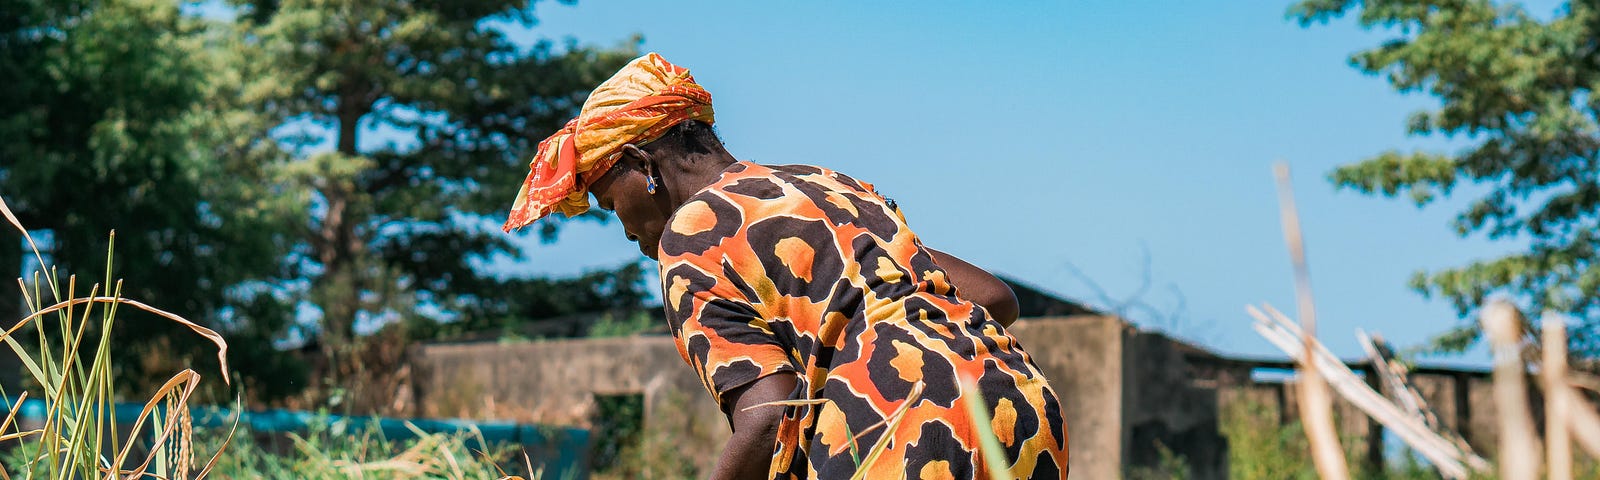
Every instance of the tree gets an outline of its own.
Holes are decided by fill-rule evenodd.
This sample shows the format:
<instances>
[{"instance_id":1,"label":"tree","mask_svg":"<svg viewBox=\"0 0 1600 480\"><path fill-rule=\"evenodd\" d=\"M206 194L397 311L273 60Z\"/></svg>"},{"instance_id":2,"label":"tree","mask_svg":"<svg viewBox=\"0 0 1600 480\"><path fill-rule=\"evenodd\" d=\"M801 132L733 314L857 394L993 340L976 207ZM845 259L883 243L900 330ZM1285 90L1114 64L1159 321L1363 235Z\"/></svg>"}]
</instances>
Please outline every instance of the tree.
<instances>
[{"instance_id":1,"label":"tree","mask_svg":"<svg viewBox=\"0 0 1600 480\"><path fill-rule=\"evenodd\" d=\"M265 141L266 124L233 103L243 88L233 59L217 55L217 44L230 41L206 23L183 15L176 3L158 0L0 0L0 80L7 92L0 96L0 191L27 227L50 232L52 257L64 271L80 275L79 294L87 294L88 284L100 282L105 268L108 230L117 230L115 276L126 280L122 293L212 326L229 337L234 365L252 387L251 395L281 395L283 383L254 381L264 377L293 381L298 366L272 351L271 345L293 319L292 304L281 294L289 272L281 261L292 244L288 221L296 217L295 202L282 196L271 167L279 154ZM118 348L117 373L140 389L157 380L146 375L170 373L160 362L183 364L214 362L214 351L172 323L125 308L118 338L131 348ZM14 236L7 235L0 262L7 280L21 270ZM18 311L18 303L3 305L7 315ZM15 290L0 297L15 302Z\"/></svg>"},{"instance_id":2,"label":"tree","mask_svg":"<svg viewBox=\"0 0 1600 480\"><path fill-rule=\"evenodd\" d=\"M1533 310L1566 313L1583 322L1572 338L1575 352L1592 357L1600 353L1600 175L1600 99L1593 92L1600 82L1600 14L1594 1L1571 1L1548 22L1531 17L1517 4L1499 4L1485 0L1430 1L1424 0L1307 0L1292 6L1290 15L1306 25L1355 11L1362 27L1398 28L1398 35L1375 48L1354 54L1350 63L1368 74L1383 75L1399 92L1426 92L1439 100L1439 107L1414 114L1406 126L1412 135L1440 134L1464 141L1468 146L1456 152L1385 152L1367 160L1335 169L1330 178L1339 187L1392 197L1407 195L1419 207L1451 195L1459 185L1473 185L1484 190L1452 222L1456 233L1527 243L1527 249L1502 257L1415 275L1411 285L1424 295L1448 299L1462 318L1470 315L1492 294L1509 294ZM1440 347L1462 349L1477 338L1476 328L1466 325L1440 338Z\"/></svg>"},{"instance_id":3,"label":"tree","mask_svg":"<svg viewBox=\"0 0 1600 480\"><path fill-rule=\"evenodd\" d=\"M526 171L527 161L538 141L575 114L589 90L636 55L632 45L602 50L570 42L558 48L547 40L524 50L508 40L502 30L507 25L524 28L534 24L532 5L528 0L288 1L240 3L239 27L253 39L246 55L273 69L258 108L285 123L279 139L306 151L292 166L292 174L311 194L311 213L303 231L304 267L312 279L310 298L320 312L318 339L331 367L358 370L361 362L343 362L358 338L358 326L444 320L475 309L475 303L506 296L507 281L484 275L472 262L518 253L494 226L505 214ZM383 145L366 138L378 128L387 129ZM355 371L327 371L334 382Z\"/></svg>"}]
</instances>

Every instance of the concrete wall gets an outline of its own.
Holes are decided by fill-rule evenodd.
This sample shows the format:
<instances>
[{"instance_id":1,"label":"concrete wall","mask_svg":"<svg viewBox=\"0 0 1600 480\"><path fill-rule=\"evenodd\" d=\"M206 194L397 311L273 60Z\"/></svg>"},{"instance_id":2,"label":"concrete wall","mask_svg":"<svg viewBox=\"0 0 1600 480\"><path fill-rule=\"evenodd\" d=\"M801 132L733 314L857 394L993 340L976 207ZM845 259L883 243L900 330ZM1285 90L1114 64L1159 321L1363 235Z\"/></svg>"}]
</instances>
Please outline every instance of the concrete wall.
<instances>
[{"instance_id":1,"label":"concrete wall","mask_svg":"<svg viewBox=\"0 0 1600 480\"><path fill-rule=\"evenodd\" d=\"M1011 330L1062 399L1067 420L1072 478L1093 479L1110 479L1119 477L1123 460L1122 443L1124 370L1118 367L1125 357L1125 328L1122 323L1106 317L1082 316L1060 319L1030 319L1017 322Z\"/></svg>"},{"instance_id":2,"label":"concrete wall","mask_svg":"<svg viewBox=\"0 0 1600 480\"><path fill-rule=\"evenodd\" d=\"M1226 478L1226 441L1218 433L1217 389L1196 383L1188 367L1185 352L1188 347L1164 336L1140 331L1117 318L1105 316L1078 316L1065 318L1031 319L1017 322L1011 329L1064 400L1068 420L1073 478L1096 479L1119 478L1135 467L1154 467L1160 460L1159 447L1185 457L1191 466L1189 478L1199 480Z\"/></svg>"},{"instance_id":3,"label":"concrete wall","mask_svg":"<svg viewBox=\"0 0 1600 480\"><path fill-rule=\"evenodd\" d=\"M707 472L730 431L723 416L698 379L681 358L669 336L642 336L621 338L559 340L511 343L432 344L415 347L411 354L414 377L413 388L420 416L507 420L587 427L596 413L595 395L643 394L645 401L645 442L661 442Z\"/></svg>"},{"instance_id":4,"label":"concrete wall","mask_svg":"<svg viewBox=\"0 0 1600 480\"><path fill-rule=\"evenodd\" d=\"M1188 478L1198 480L1220 480L1227 477L1227 440L1219 434L1218 392L1214 386L1195 381L1184 352L1189 347L1162 335L1126 328L1125 333L1125 356L1121 367L1124 372L1121 443L1124 469L1159 465L1163 448L1186 459L1190 467Z\"/></svg>"}]
</instances>

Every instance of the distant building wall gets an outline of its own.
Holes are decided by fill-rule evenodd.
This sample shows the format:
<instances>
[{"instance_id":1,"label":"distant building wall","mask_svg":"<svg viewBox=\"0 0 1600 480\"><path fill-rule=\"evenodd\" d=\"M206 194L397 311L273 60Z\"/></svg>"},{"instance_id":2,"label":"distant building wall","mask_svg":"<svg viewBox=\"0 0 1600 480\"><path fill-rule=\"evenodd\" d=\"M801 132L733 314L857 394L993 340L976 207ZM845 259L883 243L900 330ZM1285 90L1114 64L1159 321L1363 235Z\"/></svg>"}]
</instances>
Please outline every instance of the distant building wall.
<instances>
[{"instance_id":1,"label":"distant building wall","mask_svg":"<svg viewBox=\"0 0 1600 480\"><path fill-rule=\"evenodd\" d=\"M1222 412L1235 405L1260 408L1263 414L1277 416L1280 423L1291 423L1299 420L1298 389L1292 378L1283 378L1294 369L1291 362L1278 360L1227 358L1198 351L1186 354L1186 360L1196 381L1216 385L1219 391L1218 407ZM1410 371L1409 379L1445 427L1460 433L1477 454L1493 459L1498 431L1492 395L1492 381L1488 372L1480 370L1424 367ZM1355 453L1349 460L1377 465L1384 459L1383 428L1351 403L1336 395L1334 399L1337 428L1346 450ZM1371 388L1381 391L1367 362L1347 362L1347 366L1365 378Z\"/></svg>"},{"instance_id":2,"label":"distant building wall","mask_svg":"<svg viewBox=\"0 0 1600 480\"><path fill-rule=\"evenodd\" d=\"M1122 323L1095 316L1081 316L1062 319L1030 319L1017 322L1010 329L1041 370L1062 401L1067 420L1071 474L1073 478L1098 479L1118 478L1123 460L1121 433L1123 422L1122 388L1126 372L1119 367L1125 356L1124 329Z\"/></svg>"},{"instance_id":3,"label":"distant building wall","mask_svg":"<svg viewBox=\"0 0 1600 480\"><path fill-rule=\"evenodd\" d=\"M710 399L696 375L683 363L670 336L641 336L620 338L559 340L507 343L424 344L411 351L417 415L432 418L450 417L516 421L588 427L597 411L596 395L640 394L645 397L645 442L669 442L671 448L707 472L730 433L720 409ZM670 419L670 424L651 420Z\"/></svg>"},{"instance_id":4,"label":"distant building wall","mask_svg":"<svg viewBox=\"0 0 1600 480\"><path fill-rule=\"evenodd\" d=\"M1194 348L1165 336L1126 327L1124 337L1126 344L1122 368L1124 372L1121 445L1124 454L1122 465L1125 471L1130 467L1156 467L1160 462L1162 448L1184 457L1190 466L1189 479L1204 480L1221 480L1227 477L1227 441L1219 434L1219 394L1214 385L1196 381L1189 368L1185 351Z\"/></svg>"}]
</instances>

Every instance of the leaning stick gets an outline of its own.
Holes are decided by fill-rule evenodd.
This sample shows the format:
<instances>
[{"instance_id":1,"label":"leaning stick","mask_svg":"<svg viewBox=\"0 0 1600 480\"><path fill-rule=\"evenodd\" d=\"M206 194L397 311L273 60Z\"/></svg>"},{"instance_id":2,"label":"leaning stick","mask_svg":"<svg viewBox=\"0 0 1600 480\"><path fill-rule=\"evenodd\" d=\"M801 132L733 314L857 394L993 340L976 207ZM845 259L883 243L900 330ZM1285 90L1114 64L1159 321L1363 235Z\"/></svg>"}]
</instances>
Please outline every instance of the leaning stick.
<instances>
[{"instance_id":1,"label":"leaning stick","mask_svg":"<svg viewBox=\"0 0 1600 480\"><path fill-rule=\"evenodd\" d=\"M1558 316L1547 314L1542 319L1543 356L1541 370L1545 391L1547 478L1551 480L1572 480L1572 457L1569 427L1570 423L1571 388L1566 380L1568 367L1567 350L1567 339L1564 320Z\"/></svg>"},{"instance_id":2,"label":"leaning stick","mask_svg":"<svg viewBox=\"0 0 1600 480\"><path fill-rule=\"evenodd\" d=\"M1358 338L1367 352L1376 372L1385 386L1390 390L1395 402L1414 418L1419 418L1429 430L1450 441L1462 452L1473 452L1472 448L1458 432L1445 426L1423 396L1411 384L1407 369L1392 358L1392 352L1381 337L1375 335L1369 336L1358 328L1357 333Z\"/></svg>"},{"instance_id":3,"label":"leaning stick","mask_svg":"<svg viewBox=\"0 0 1600 480\"><path fill-rule=\"evenodd\" d=\"M1501 429L1499 444L1500 479L1505 480L1530 480L1536 478L1540 468L1539 442L1531 415L1527 387L1524 378L1526 367L1522 360L1523 346L1523 318L1515 307L1503 300L1495 300L1483 308L1481 323L1490 340L1493 356L1493 380L1494 398Z\"/></svg>"},{"instance_id":4,"label":"leaning stick","mask_svg":"<svg viewBox=\"0 0 1600 480\"><path fill-rule=\"evenodd\" d=\"M1593 458L1600 458L1600 410L1586 399L1582 397L1582 391L1575 387L1557 391L1564 392L1568 397L1569 412L1572 416L1570 425L1572 437L1580 447Z\"/></svg>"},{"instance_id":5,"label":"leaning stick","mask_svg":"<svg viewBox=\"0 0 1600 480\"><path fill-rule=\"evenodd\" d=\"M1298 361L1306 361L1302 355L1308 350L1313 352L1311 359L1327 377L1334 389L1352 404L1389 429L1437 468L1442 476L1449 479L1469 478L1469 470L1486 471L1490 468L1486 460L1468 451L1462 451L1449 441L1429 429L1420 421L1406 414L1369 386L1330 352L1318 343L1308 346L1299 342L1302 337L1295 323L1267 305L1266 313L1254 307L1248 307L1248 312L1258 320L1254 328L1265 338Z\"/></svg>"},{"instance_id":6,"label":"leaning stick","mask_svg":"<svg viewBox=\"0 0 1600 480\"><path fill-rule=\"evenodd\" d=\"M1344 480L1349 478L1348 469L1333 421L1331 394L1314 361L1311 348L1315 341L1315 312L1304 245L1287 164L1281 162L1273 166L1278 185L1280 212L1285 240L1293 263L1299 316L1303 324L1303 343L1305 347L1300 364L1299 399L1301 417L1319 476L1324 480Z\"/></svg>"},{"instance_id":7,"label":"leaning stick","mask_svg":"<svg viewBox=\"0 0 1600 480\"><path fill-rule=\"evenodd\" d=\"M1378 344L1381 340L1375 339L1359 328L1356 333L1359 342L1365 351L1374 372L1393 398L1393 401L1414 417L1427 421L1428 419L1420 398L1411 394L1410 390L1407 386L1401 372L1396 371L1389 358Z\"/></svg>"}]
</instances>

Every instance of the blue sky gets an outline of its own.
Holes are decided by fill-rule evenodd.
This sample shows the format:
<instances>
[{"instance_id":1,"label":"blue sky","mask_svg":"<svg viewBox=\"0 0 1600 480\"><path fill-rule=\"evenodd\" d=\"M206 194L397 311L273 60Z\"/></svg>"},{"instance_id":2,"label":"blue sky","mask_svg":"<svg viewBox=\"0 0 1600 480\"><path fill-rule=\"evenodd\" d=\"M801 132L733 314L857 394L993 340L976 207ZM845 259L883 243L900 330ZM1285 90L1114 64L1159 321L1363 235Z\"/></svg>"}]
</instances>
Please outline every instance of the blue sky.
<instances>
[{"instance_id":1,"label":"blue sky","mask_svg":"<svg viewBox=\"0 0 1600 480\"><path fill-rule=\"evenodd\" d=\"M888 2L655 2L617 0L537 4L538 26L511 32L520 41L573 38L586 44L615 45L642 34L643 48L689 68L714 95L720 133L736 157L763 163L807 163L833 168L870 182L901 203L924 242L992 270L1084 302L1103 305L1095 289L1073 273L1074 268L1115 298L1133 294L1142 282L1142 257L1148 252L1152 286L1142 301L1170 313L1184 300L1176 333L1224 352L1274 356L1278 352L1250 329L1245 304L1267 301L1288 311L1294 307L1290 265L1283 244L1270 165L1280 159L1290 163L1304 224L1323 338L1339 355L1359 355L1353 332L1358 327L1380 332L1399 345L1414 345L1458 322L1446 303L1426 300L1405 287L1412 271L1458 265L1510 251L1515 245L1454 237L1448 223L1465 197L1420 210L1407 202L1336 191L1325 176L1333 168L1390 149L1460 147L1448 139L1406 137L1403 126L1407 113L1435 104L1429 96L1396 94L1382 78L1364 75L1347 64L1349 53L1381 43L1390 33L1364 31L1348 19L1304 29L1284 16L1288 3L1255 1L1133 2ZM570 274L641 258L616 224L575 223L551 246L532 241L529 261L498 267L531 274ZM1476 364L1486 357L1478 353L1453 360ZM1531 6L1535 13L1548 14L1554 2ZM1164 323L1135 313L1151 327Z\"/></svg>"}]
</instances>

